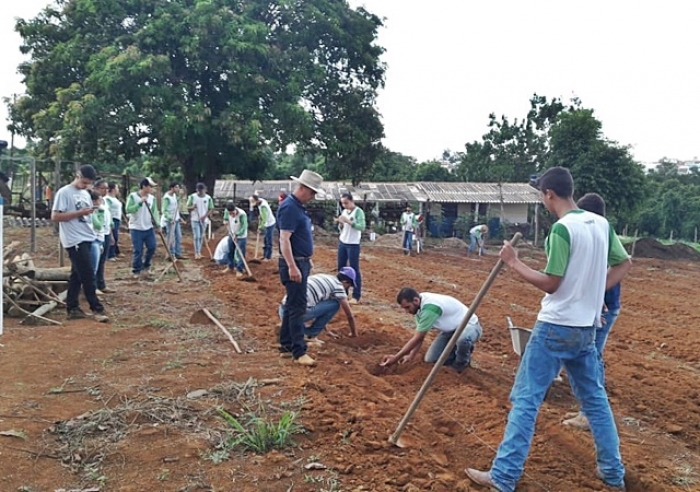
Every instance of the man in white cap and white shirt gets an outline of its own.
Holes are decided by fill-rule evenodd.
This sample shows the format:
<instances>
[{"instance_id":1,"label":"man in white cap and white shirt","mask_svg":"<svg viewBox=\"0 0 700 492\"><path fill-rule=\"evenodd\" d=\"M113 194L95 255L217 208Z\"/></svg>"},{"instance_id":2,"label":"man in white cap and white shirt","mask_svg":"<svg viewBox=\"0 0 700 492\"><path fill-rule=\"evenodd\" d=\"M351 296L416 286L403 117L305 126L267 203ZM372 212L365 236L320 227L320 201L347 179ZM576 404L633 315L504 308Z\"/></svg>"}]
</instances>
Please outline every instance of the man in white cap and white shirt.
<instances>
[{"instance_id":1,"label":"man in white cap and white shirt","mask_svg":"<svg viewBox=\"0 0 700 492\"><path fill-rule=\"evenodd\" d=\"M314 199L318 193L322 193L323 176L309 170L304 170L298 178L291 176L289 177L298 183L297 188L280 204L277 214L277 220L280 232L280 248L279 271L280 279L286 290L286 298L280 334L280 352L291 353L296 363L306 366L316 366L316 361L307 355L307 347L304 335L305 329L304 318L307 307L307 282L311 269L311 258L313 254L313 241L311 223L304 205Z\"/></svg>"}]
</instances>

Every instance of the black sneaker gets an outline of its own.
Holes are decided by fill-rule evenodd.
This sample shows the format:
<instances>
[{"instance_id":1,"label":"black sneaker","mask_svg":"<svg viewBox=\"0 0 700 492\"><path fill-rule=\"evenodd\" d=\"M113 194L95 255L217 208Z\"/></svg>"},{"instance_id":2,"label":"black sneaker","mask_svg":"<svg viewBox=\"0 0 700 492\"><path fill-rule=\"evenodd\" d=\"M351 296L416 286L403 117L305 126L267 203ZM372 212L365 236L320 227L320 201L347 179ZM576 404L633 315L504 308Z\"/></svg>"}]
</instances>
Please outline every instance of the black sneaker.
<instances>
[{"instance_id":1,"label":"black sneaker","mask_svg":"<svg viewBox=\"0 0 700 492\"><path fill-rule=\"evenodd\" d=\"M90 319L92 316L86 313L79 308L75 308L67 311L67 317L69 320L82 319Z\"/></svg>"}]
</instances>

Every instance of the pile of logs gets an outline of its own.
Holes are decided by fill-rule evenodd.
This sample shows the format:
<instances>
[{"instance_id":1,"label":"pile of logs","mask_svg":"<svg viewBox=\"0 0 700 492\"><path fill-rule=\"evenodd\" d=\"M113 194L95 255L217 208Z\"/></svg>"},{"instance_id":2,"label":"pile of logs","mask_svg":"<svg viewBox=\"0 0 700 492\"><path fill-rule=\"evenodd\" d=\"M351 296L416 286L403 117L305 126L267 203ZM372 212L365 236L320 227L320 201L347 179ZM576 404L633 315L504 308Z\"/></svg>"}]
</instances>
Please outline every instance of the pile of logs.
<instances>
[{"instance_id":1,"label":"pile of logs","mask_svg":"<svg viewBox=\"0 0 700 492\"><path fill-rule=\"evenodd\" d=\"M20 243L16 241L6 247L3 252L3 309L7 316L14 317L24 317L22 324L62 324L57 321L45 318L44 315L59 305L64 306L70 274L70 268L42 268L36 267L32 258L27 253L19 254Z\"/></svg>"}]
</instances>

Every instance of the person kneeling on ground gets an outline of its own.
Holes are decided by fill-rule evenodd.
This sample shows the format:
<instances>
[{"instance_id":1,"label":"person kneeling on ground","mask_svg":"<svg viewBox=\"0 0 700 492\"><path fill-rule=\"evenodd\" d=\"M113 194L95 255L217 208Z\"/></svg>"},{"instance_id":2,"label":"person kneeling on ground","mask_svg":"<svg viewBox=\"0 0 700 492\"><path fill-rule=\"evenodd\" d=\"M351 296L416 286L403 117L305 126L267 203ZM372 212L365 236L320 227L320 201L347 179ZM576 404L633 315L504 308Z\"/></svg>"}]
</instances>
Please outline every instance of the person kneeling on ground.
<instances>
[{"instance_id":1,"label":"person kneeling on ground","mask_svg":"<svg viewBox=\"0 0 700 492\"><path fill-rule=\"evenodd\" d=\"M425 292L420 294L412 288L404 286L398 294L397 303L407 312L415 316L416 324L416 333L404 346L399 352L392 356L386 356L380 365L385 368L397 363L404 364L414 359L430 329L435 328L440 332L428 350L424 358L425 362L434 364L438 360L455 331L460 325L470 308L451 296ZM476 315L472 315L445 364L453 367L456 371L461 373L470 363L475 344L482 336L482 328Z\"/></svg>"},{"instance_id":2,"label":"person kneeling on ground","mask_svg":"<svg viewBox=\"0 0 700 492\"><path fill-rule=\"evenodd\" d=\"M350 329L350 337L357 337L357 331L354 317L348 299L348 289L355 286L356 274L352 267L342 267L336 276L328 274L316 274L309 276L307 283L307 308L303 319L304 323L312 321L309 326L305 326L304 333L308 343L313 343L317 345L324 343L316 338L333 318L341 307L345 313ZM279 317L283 320L286 300L285 296L279 307Z\"/></svg>"}]
</instances>

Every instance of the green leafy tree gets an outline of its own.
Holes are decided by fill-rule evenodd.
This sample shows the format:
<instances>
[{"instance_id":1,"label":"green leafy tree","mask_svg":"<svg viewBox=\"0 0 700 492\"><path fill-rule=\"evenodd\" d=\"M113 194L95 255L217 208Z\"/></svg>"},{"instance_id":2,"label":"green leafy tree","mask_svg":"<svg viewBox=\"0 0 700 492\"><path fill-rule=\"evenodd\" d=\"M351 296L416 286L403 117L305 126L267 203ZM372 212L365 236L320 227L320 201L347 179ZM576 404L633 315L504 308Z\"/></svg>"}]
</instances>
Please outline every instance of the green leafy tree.
<instances>
[{"instance_id":1,"label":"green leafy tree","mask_svg":"<svg viewBox=\"0 0 700 492\"><path fill-rule=\"evenodd\" d=\"M385 68L379 59L384 50L374 42L381 19L361 8L351 9L346 1L322 0L249 1L215 0L59 0L33 19L17 21L17 30L23 38L22 52L30 58L19 67L28 90L10 111L17 132L36 141L40 155L86 162L130 162L144 155L152 156L153 171L164 177L179 168L188 187L200 179L210 184L221 174L233 174L241 178L258 179L264 176L275 151L293 144L325 154L329 172L358 166L357 176L367 173L383 130L374 106L377 90L383 85Z\"/></svg>"},{"instance_id":2,"label":"green leafy tree","mask_svg":"<svg viewBox=\"0 0 700 492\"><path fill-rule=\"evenodd\" d=\"M419 164L415 170L414 177L415 181L423 181L444 182L455 181L459 180L459 177L441 165L441 163L434 161L430 161Z\"/></svg>"},{"instance_id":3,"label":"green leafy tree","mask_svg":"<svg viewBox=\"0 0 700 492\"><path fill-rule=\"evenodd\" d=\"M390 149L382 148L380 153L377 157L371 172L366 179L371 181L386 182L414 181L417 164L415 159L397 152L390 151Z\"/></svg>"}]
</instances>

